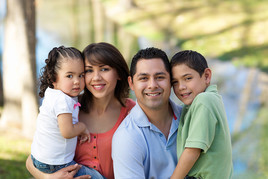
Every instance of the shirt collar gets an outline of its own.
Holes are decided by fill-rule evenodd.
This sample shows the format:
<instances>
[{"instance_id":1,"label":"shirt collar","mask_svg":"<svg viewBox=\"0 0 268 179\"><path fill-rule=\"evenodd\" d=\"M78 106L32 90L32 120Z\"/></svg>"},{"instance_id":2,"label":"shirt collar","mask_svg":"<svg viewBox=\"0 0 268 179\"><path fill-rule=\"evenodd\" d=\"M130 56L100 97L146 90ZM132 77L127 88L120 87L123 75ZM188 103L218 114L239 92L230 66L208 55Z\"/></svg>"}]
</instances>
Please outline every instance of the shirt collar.
<instances>
[{"instance_id":1,"label":"shirt collar","mask_svg":"<svg viewBox=\"0 0 268 179\"><path fill-rule=\"evenodd\" d=\"M137 101L136 100L136 104L131 111L131 115L136 124L140 127L151 127L149 128L154 129L155 126L151 123L147 117L144 112L139 105ZM169 100L169 101L171 105L173 112L174 115L172 123L171 130L172 131L173 126L177 126L178 126L180 118L181 112L182 107L176 104L170 99ZM174 125L173 124L174 122Z\"/></svg>"},{"instance_id":2,"label":"shirt collar","mask_svg":"<svg viewBox=\"0 0 268 179\"><path fill-rule=\"evenodd\" d=\"M132 109L130 114L135 122L139 127L146 127L150 126L151 123L149 121L147 117L136 100L136 104Z\"/></svg>"},{"instance_id":3,"label":"shirt collar","mask_svg":"<svg viewBox=\"0 0 268 179\"><path fill-rule=\"evenodd\" d=\"M217 85L209 85L206 89L205 91L208 92L217 92Z\"/></svg>"}]
</instances>

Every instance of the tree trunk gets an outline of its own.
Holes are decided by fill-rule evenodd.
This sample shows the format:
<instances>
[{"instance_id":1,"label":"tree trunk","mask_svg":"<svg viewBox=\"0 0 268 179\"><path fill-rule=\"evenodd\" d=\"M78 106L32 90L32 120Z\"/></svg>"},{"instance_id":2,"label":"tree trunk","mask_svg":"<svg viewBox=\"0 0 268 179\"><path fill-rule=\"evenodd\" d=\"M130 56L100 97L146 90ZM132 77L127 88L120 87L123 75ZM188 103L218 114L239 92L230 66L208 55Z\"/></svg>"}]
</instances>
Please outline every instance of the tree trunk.
<instances>
[{"instance_id":1,"label":"tree trunk","mask_svg":"<svg viewBox=\"0 0 268 179\"><path fill-rule=\"evenodd\" d=\"M90 23L89 28L89 32L90 36L89 43L95 42L95 36L94 23L95 25L94 18L94 13L93 4L92 0L89 0L89 5L88 3L89 7L89 25Z\"/></svg>"},{"instance_id":2,"label":"tree trunk","mask_svg":"<svg viewBox=\"0 0 268 179\"><path fill-rule=\"evenodd\" d=\"M241 93L241 97L239 101L239 105L237 118L234 124L234 131L232 132L236 133L240 132L242 124L243 124L243 120L247 111L248 105L250 100L250 96L252 91L253 86L254 87L253 83L257 74L257 70L254 68L250 68L248 74L247 81L243 90Z\"/></svg>"},{"instance_id":3,"label":"tree trunk","mask_svg":"<svg viewBox=\"0 0 268 179\"><path fill-rule=\"evenodd\" d=\"M32 137L34 133L36 124L36 118L38 114L38 107L37 88L36 59L35 49L36 45L36 40L35 36L36 32L35 13L35 0L24 0L23 3L24 7L23 8L26 14L25 13L26 19L25 17L26 27L26 35L27 45L25 49L28 57L22 59L23 61L22 67L26 69L22 74L23 78L28 80L23 80L22 102L22 113L23 125L22 125L24 136Z\"/></svg>"},{"instance_id":4,"label":"tree trunk","mask_svg":"<svg viewBox=\"0 0 268 179\"><path fill-rule=\"evenodd\" d=\"M130 64L130 60L134 54L138 51L138 44L137 39L136 37L131 35L127 32L126 32L124 28L120 27L117 29L118 33L117 31L118 42L117 46L121 51L121 52L126 60L128 64Z\"/></svg>"},{"instance_id":5,"label":"tree trunk","mask_svg":"<svg viewBox=\"0 0 268 179\"><path fill-rule=\"evenodd\" d=\"M115 27L113 26L115 26L114 22L110 19L106 17L107 18L106 23L105 33L104 31L105 35L105 41L109 43L114 44L114 31Z\"/></svg>"},{"instance_id":6,"label":"tree trunk","mask_svg":"<svg viewBox=\"0 0 268 179\"><path fill-rule=\"evenodd\" d=\"M3 50L3 80L4 102L3 114L2 116L1 125L5 127L21 129L24 134L28 136L32 136L35 126L35 120L37 116L38 110L36 83L36 73L35 50L35 0L7 0L7 13L5 25L4 52Z\"/></svg>"},{"instance_id":7,"label":"tree trunk","mask_svg":"<svg viewBox=\"0 0 268 179\"><path fill-rule=\"evenodd\" d=\"M72 21L71 25L72 27L72 32L71 30L72 37L73 41L72 39L74 45L72 46L78 47L81 42L79 30L79 19L78 15L79 9L79 1L75 0L72 0L72 15L71 13Z\"/></svg>"},{"instance_id":8,"label":"tree trunk","mask_svg":"<svg viewBox=\"0 0 268 179\"><path fill-rule=\"evenodd\" d=\"M105 17L104 8L101 3L100 0L92 0L92 6L94 14L93 13L94 23L94 28L95 42L100 42L104 41L104 37L105 21Z\"/></svg>"}]
</instances>

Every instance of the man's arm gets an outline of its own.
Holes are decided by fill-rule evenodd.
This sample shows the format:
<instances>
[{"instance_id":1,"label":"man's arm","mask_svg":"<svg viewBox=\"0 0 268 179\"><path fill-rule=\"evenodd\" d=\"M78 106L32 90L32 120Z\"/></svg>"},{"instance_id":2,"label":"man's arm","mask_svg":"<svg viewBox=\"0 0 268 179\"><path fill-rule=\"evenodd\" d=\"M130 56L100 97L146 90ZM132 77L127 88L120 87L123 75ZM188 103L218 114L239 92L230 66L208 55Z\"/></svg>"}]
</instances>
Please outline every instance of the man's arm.
<instances>
[{"instance_id":1,"label":"man's arm","mask_svg":"<svg viewBox=\"0 0 268 179\"><path fill-rule=\"evenodd\" d=\"M117 131L113 137L112 144L112 153L114 172L115 178L120 179L145 179L145 172L143 163L145 156L144 152L141 147L142 143L143 144L142 140L138 142L137 137L138 133L134 138L134 133L133 136L126 131L122 130L119 131Z\"/></svg>"},{"instance_id":2,"label":"man's arm","mask_svg":"<svg viewBox=\"0 0 268 179\"><path fill-rule=\"evenodd\" d=\"M197 148L185 148L180 158L179 159L178 163L171 177L171 179L184 179L184 178L188 173L195 163L199 157L200 155L201 149Z\"/></svg>"}]
</instances>

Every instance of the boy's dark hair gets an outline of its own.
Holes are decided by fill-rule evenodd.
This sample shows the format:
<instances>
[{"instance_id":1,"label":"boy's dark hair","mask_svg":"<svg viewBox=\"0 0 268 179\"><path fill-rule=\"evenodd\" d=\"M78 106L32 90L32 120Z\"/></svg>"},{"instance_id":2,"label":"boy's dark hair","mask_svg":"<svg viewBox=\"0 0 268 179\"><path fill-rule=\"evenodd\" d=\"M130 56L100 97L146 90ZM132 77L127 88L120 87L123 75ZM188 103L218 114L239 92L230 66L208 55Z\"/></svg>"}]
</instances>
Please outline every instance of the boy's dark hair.
<instances>
[{"instance_id":1,"label":"boy's dark hair","mask_svg":"<svg viewBox=\"0 0 268 179\"><path fill-rule=\"evenodd\" d=\"M151 48L142 49L138 51L136 55L132 58L132 60L130 68L130 75L133 80L133 77L136 73L136 66L138 61L142 59L146 59L159 58L163 61L166 71L170 74L170 72L171 72L168 58L165 52L160 49L153 47L149 47Z\"/></svg>"},{"instance_id":2,"label":"boy's dark hair","mask_svg":"<svg viewBox=\"0 0 268 179\"><path fill-rule=\"evenodd\" d=\"M39 95L41 98L44 97L45 90L49 87L54 89L53 82L56 82L57 74L58 70L61 68L61 64L64 58L83 60L82 53L77 49L73 47L69 47L59 46L61 47L56 47L51 50L48 55L48 57L45 61L46 65L45 66L41 68L40 73L41 74L39 79L40 81L40 90Z\"/></svg>"},{"instance_id":3,"label":"boy's dark hair","mask_svg":"<svg viewBox=\"0 0 268 179\"><path fill-rule=\"evenodd\" d=\"M206 59L199 53L195 51L189 50L185 50L177 53L172 57L170 64L171 68L177 65L184 64L188 66L189 68L193 69L198 72L200 76L202 76L206 68L208 68L208 65Z\"/></svg>"},{"instance_id":4,"label":"boy's dark hair","mask_svg":"<svg viewBox=\"0 0 268 179\"><path fill-rule=\"evenodd\" d=\"M108 43L102 42L98 43L93 43L87 46L82 52L84 60L88 61L89 63L93 65L97 65L102 64L107 65L115 69L117 73L120 80L118 80L116 85L114 94L115 96L121 104L123 106L125 106L125 100L129 95L129 87L128 83L129 69L126 62L124 58L118 49L112 45ZM81 109L85 112L89 112L92 100L92 94L86 87L83 94L80 99L81 105Z\"/></svg>"}]
</instances>

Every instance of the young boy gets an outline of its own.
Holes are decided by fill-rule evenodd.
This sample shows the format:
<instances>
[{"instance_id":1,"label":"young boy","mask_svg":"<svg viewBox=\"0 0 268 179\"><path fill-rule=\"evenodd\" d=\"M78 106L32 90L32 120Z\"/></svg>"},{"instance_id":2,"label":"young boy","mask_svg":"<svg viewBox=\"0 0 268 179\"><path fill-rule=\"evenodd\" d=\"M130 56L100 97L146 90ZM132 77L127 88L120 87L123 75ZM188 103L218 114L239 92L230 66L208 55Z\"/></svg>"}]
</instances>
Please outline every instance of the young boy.
<instances>
[{"instance_id":1,"label":"young boy","mask_svg":"<svg viewBox=\"0 0 268 179\"><path fill-rule=\"evenodd\" d=\"M197 178L208 179L227 179L232 178L232 173L233 169L232 162L232 151L230 134L224 107L221 96L218 94L216 85L210 85L211 77L211 71L208 67L206 60L200 53L189 50L179 52L172 57L171 62L173 88L176 95L184 104L183 108L177 136L177 149L178 163L171 179Z\"/></svg>"}]
</instances>

